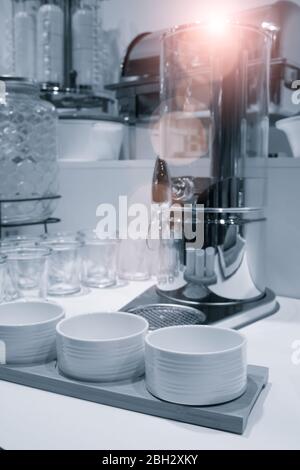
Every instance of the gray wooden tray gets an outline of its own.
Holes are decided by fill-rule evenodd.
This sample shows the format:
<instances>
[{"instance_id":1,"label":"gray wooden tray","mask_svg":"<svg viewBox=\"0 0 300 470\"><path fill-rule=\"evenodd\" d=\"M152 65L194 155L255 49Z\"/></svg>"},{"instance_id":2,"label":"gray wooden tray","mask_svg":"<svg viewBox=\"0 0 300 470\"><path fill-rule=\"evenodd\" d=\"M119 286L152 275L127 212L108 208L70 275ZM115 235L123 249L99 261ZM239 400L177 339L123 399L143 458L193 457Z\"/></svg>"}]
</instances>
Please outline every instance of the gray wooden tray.
<instances>
[{"instance_id":1,"label":"gray wooden tray","mask_svg":"<svg viewBox=\"0 0 300 470\"><path fill-rule=\"evenodd\" d=\"M227 403L215 406L199 407L178 405L159 400L151 395L146 389L144 377L131 382L106 383L96 384L75 381L65 377L58 370L55 361L47 364L26 366L0 366L0 379L10 382L101 404L187 423L235 433L242 434L245 430L250 413L257 399L268 380L268 368L250 365L248 369L248 386L246 391L240 398Z\"/></svg>"}]
</instances>

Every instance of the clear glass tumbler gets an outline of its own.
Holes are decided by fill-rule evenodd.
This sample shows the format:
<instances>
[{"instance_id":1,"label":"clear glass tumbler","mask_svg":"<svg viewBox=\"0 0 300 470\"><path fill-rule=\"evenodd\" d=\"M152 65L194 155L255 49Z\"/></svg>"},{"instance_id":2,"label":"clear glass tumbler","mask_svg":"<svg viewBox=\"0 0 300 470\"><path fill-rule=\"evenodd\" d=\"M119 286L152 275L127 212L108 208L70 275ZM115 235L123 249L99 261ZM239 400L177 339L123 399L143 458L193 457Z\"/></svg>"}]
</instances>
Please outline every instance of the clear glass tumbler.
<instances>
[{"instance_id":1,"label":"clear glass tumbler","mask_svg":"<svg viewBox=\"0 0 300 470\"><path fill-rule=\"evenodd\" d=\"M8 290L7 293L7 301L16 298L23 298L27 299L32 298L45 298L47 294L47 280L48 260L51 250L45 247L18 247L12 248L3 249L1 253L7 255L7 274L8 278L6 284Z\"/></svg>"},{"instance_id":2,"label":"clear glass tumbler","mask_svg":"<svg viewBox=\"0 0 300 470\"><path fill-rule=\"evenodd\" d=\"M79 251L81 243L74 240L60 238L56 239L48 238L41 243L42 245L51 249L48 266L48 295L55 296L60 296L76 294L81 291L80 270L80 258Z\"/></svg>"},{"instance_id":3,"label":"clear glass tumbler","mask_svg":"<svg viewBox=\"0 0 300 470\"><path fill-rule=\"evenodd\" d=\"M147 245L147 240L141 239L134 240L129 238L125 240L121 240L118 261L118 274L120 278L125 280L132 281L142 281L146 280L150 278L151 266L151 260L149 257L150 254Z\"/></svg>"},{"instance_id":4,"label":"clear glass tumbler","mask_svg":"<svg viewBox=\"0 0 300 470\"><path fill-rule=\"evenodd\" d=\"M2 239L0 243L1 248L18 247L32 247L32 248L38 245L40 241L39 237L29 236L23 236L19 235L17 236L9 236Z\"/></svg>"},{"instance_id":5,"label":"clear glass tumbler","mask_svg":"<svg viewBox=\"0 0 300 470\"><path fill-rule=\"evenodd\" d=\"M6 256L2 255L0 255L0 303L4 301L5 299L5 288L6 270L6 260L7 260Z\"/></svg>"},{"instance_id":6,"label":"clear glass tumbler","mask_svg":"<svg viewBox=\"0 0 300 470\"><path fill-rule=\"evenodd\" d=\"M82 275L82 282L85 286L97 288L103 288L115 285L117 280L117 261L118 241L114 239L100 239L95 235L86 235L83 239L83 243L81 249Z\"/></svg>"}]
</instances>

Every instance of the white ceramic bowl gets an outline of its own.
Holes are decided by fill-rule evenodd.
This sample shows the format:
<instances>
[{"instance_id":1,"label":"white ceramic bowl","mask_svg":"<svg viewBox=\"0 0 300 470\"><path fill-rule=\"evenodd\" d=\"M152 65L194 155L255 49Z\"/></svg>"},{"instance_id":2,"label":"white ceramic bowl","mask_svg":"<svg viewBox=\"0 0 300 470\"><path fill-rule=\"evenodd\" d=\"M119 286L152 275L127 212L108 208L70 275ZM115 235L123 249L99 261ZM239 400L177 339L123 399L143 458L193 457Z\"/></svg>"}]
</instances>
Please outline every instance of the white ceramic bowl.
<instances>
[{"instance_id":1,"label":"white ceramic bowl","mask_svg":"<svg viewBox=\"0 0 300 470\"><path fill-rule=\"evenodd\" d=\"M48 362L56 358L56 347L55 340L57 323L64 318L64 311L62 307L51 302L33 301L18 301L0 305L0 363L5 364L20 364L43 363Z\"/></svg>"},{"instance_id":2,"label":"white ceramic bowl","mask_svg":"<svg viewBox=\"0 0 300 470\"><path fill-rule=\"evenodd\" d=\"M291 148L293 155L293 157L298 158L300 157L300 141L299 137L300 129L300 115L295 115L297 116L293 116L276 121L276 128L284 132L285 133Z\"/></svg>"},{"instance_id":3,"label":"white ceramic bowl","mask_svg":"<svg viewBox=\"0 0 300 470\"><path fill-rule=\"evenodd\" d=\"M59 119L58 130L58 144L60 159L64 160L83 161L112 160L118 160L123 142L124 132L124 128L123 123L111 121L101 121L94 119L71 119L66 117Z\"/></svg>"},{"instance_id":4,"label":"white ceramic bowl","mask_svg":"<svg viewBox=\"0 0 300 470\"><path fill-rule=\"evenodd\" d=\"M57 326L57 346L58 364L60 371L66 375L79 380L95 382L107 382L130 379L140 376L144 373L144 338L148 330L148 322L139 316L121 312L115 313L95 313L79 315L62 321Z\"/></svg>"},{"instance_id":5,"label":"white ceramic bowl","mask_svg":"<svg viewBox=\"0 0 300 470\"><path fill-rule=\"evenodd\" d=\"M150 333L146 339L145 355L146 369L146 384L148 389L154 396L167 401L182 404L198 406L210 405L222 403L232 400L243 394L246 388L247 379L246 340L244 336L233 330L214 327L192 325L194 326L179 326L164 328Z\"/></svg>"}]
</instances>

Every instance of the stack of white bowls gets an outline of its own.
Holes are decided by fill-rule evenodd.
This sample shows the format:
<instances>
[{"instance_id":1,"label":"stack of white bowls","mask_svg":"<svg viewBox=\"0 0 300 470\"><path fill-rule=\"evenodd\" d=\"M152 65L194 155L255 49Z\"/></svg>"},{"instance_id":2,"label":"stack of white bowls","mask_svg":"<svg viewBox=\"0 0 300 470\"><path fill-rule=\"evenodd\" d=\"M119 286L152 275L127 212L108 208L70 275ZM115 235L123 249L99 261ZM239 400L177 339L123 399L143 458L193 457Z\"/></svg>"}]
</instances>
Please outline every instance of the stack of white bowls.
<instances>
[{"instance_id":1,"label":"stack of white bowls","mask_svg":"<svg viewBox=\"0 0 300 470\"><path fill-rule=\"evenodd\" d=\"M174 403L199 406L204 405L212 405L226 402L241 396L246 390L247 380L246 339L236 331L220 328L194 325L192 326L179 326L164 328L150 333L146 339L146 384L149 391L158 398Z\"/></svg>"}]
</instances>

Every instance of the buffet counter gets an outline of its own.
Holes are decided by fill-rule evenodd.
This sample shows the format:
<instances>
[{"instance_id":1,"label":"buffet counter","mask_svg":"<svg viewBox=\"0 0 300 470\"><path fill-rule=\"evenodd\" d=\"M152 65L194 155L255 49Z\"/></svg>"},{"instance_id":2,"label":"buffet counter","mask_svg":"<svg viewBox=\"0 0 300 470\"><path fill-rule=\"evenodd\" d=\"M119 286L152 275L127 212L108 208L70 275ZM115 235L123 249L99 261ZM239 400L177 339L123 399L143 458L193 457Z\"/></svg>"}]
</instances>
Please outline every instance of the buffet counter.
<instances>
[{"instance_id":1,"label":"buffet counter","mask_svg":"<svg viewBox=\"0 0 300 470\"><path fill-rule=\"evenodd\" d=\"M240 436L101 405L0 381L0 447L8 450L19 449L93 449L97 450L130 449L182 449L300 449L300 300L279 297L280 310L274 315L242 329L248 340L248 363L269 367L270 374L269 383L260 396L252 412L244 435ZM58 300L65 308L67 316L75 315L83 312L116 311L149 287L152 282L141 282L99 291L95 290L80 296Z\"/></svg>"}]
</instances>

